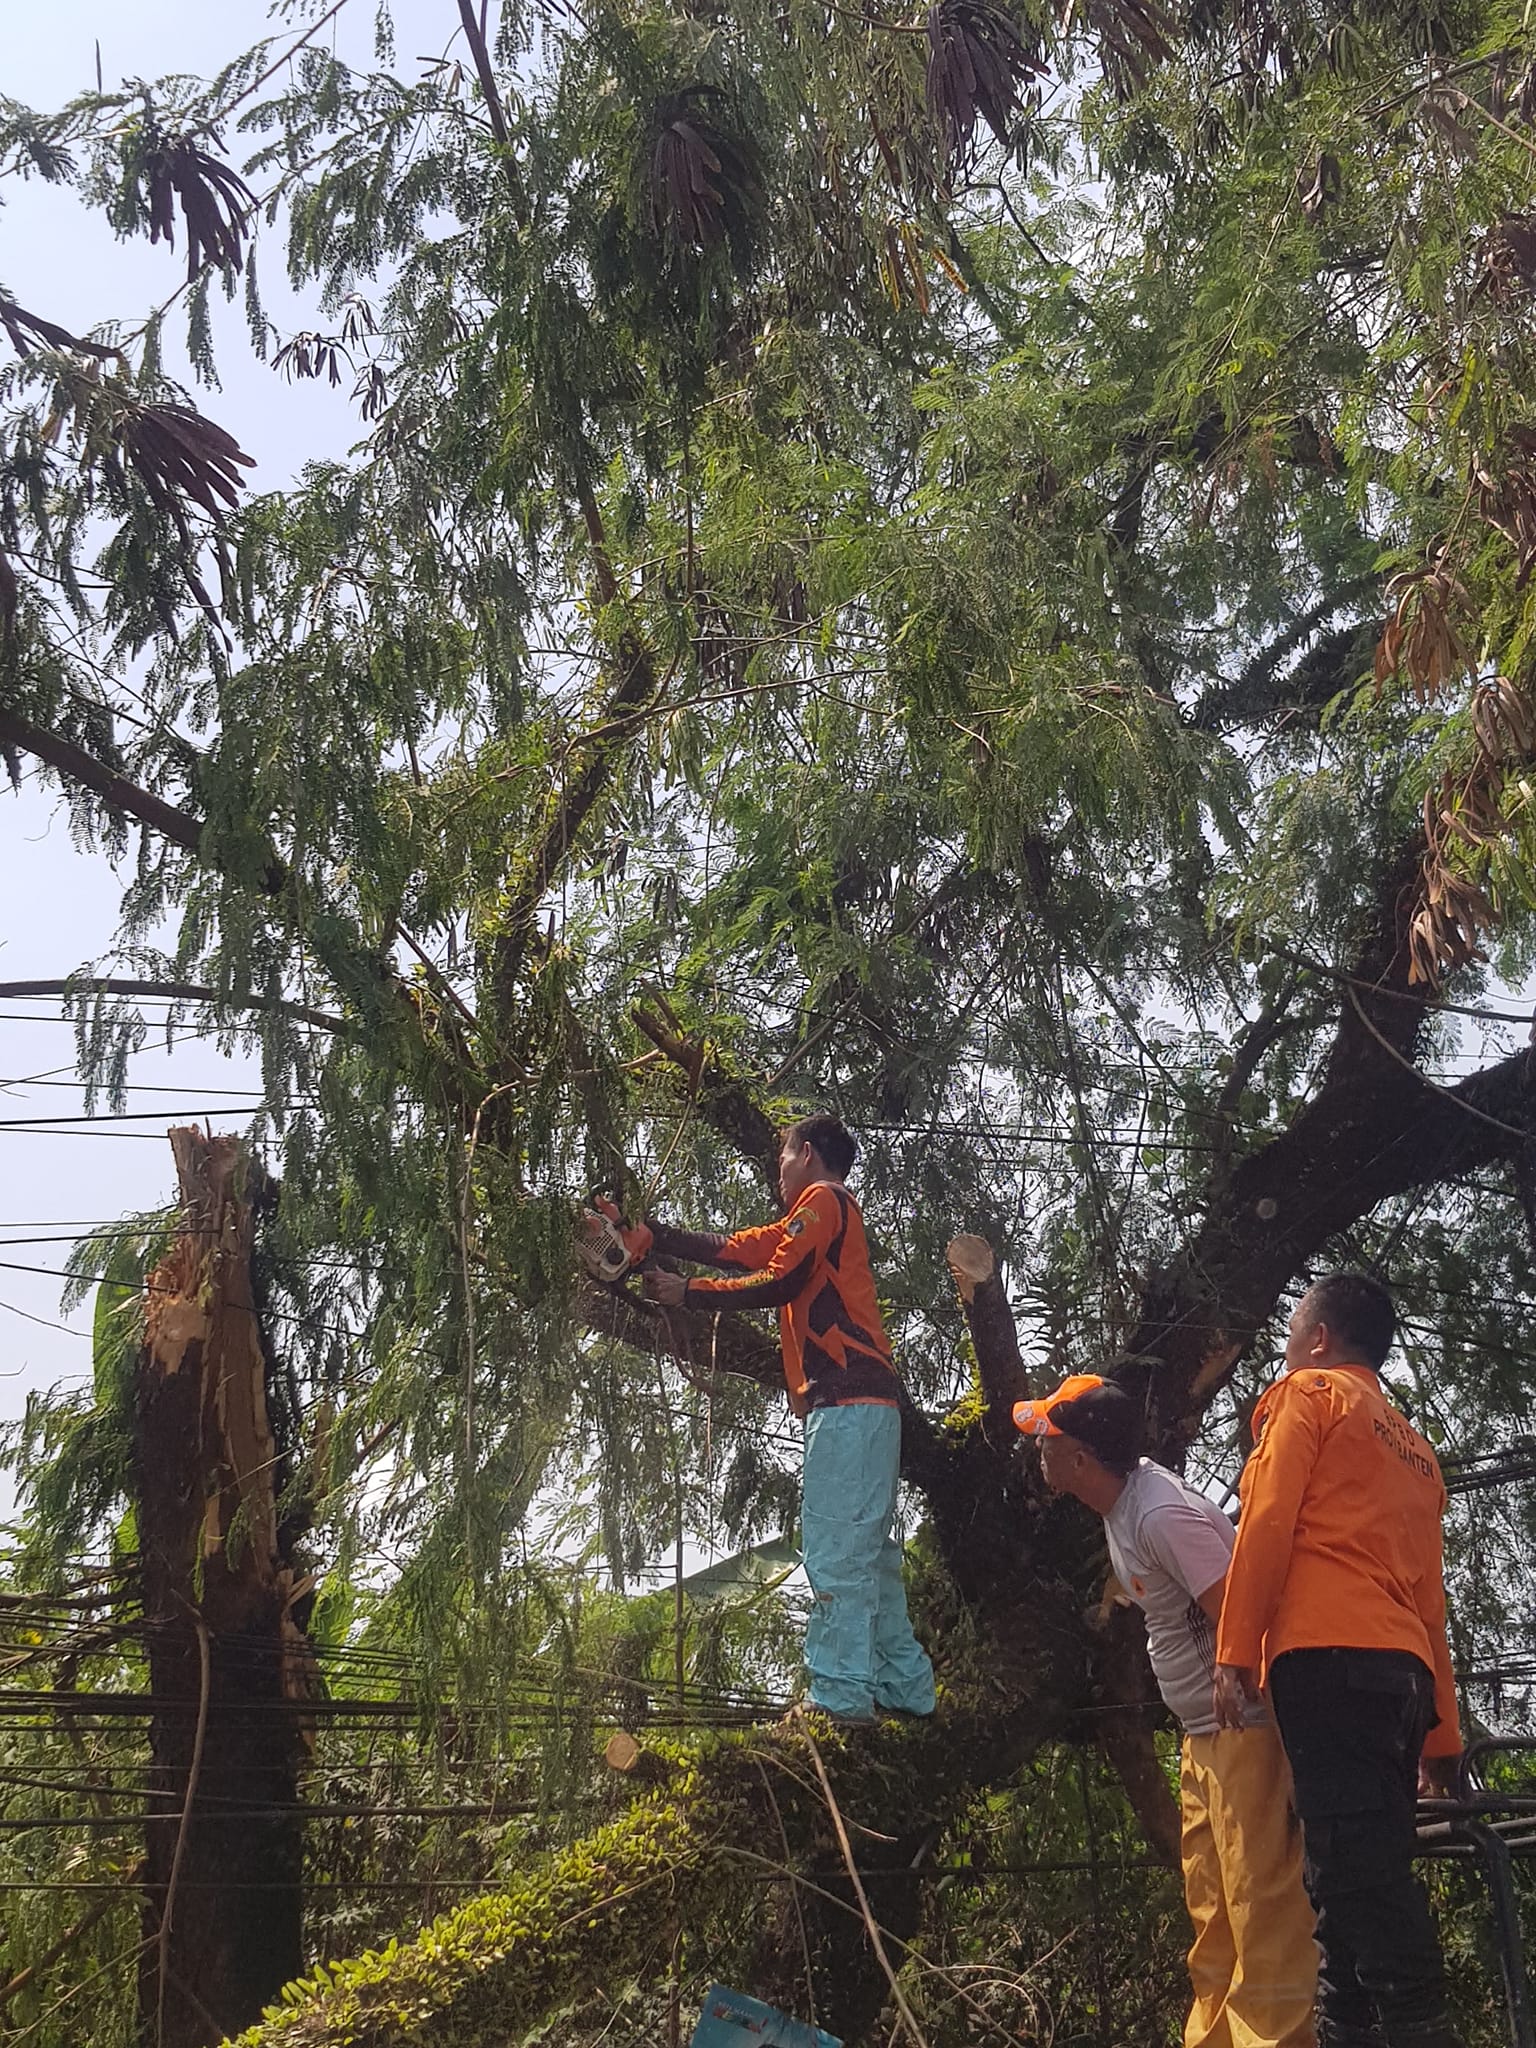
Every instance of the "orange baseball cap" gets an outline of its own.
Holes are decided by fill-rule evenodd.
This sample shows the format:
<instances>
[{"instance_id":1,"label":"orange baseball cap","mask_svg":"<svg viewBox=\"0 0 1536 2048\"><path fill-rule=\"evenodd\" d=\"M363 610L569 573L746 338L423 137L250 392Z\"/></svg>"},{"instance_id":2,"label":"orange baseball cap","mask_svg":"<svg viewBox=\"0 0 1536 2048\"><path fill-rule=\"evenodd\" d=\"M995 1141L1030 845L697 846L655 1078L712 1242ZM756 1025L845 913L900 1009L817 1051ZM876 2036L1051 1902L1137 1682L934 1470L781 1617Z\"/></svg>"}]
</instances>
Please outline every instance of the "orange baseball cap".
<instances>
[{"instance_id":1,"label":"orange baseball cap","mask_svg":"<svg viewBox=\"0 0 1536 2048\"><path fill-rule=\"evenodd\" d=\"M1013 1418L1019 1431L1026 1436L1041 1436L1071 1434L1070 1430L1052 1418L1053 1411L1064 1404L1073 1402L1081 1396L1103 1387L1106 1383L1100 1375L1079 1374L1068 1377L1050 1396L1017 1402L1013 1409Z\"/></svg>"},{"instance_id":2,"label":"orange baseball cap","mask_svg":"<svg viewBox=\"0 0 1536 2048\"><path fill-rule=\"evenodd\" d=\"M1080 1443L1111 1470L1129 1475L1140 1454L1144 1423L1142 1407L1119 1383L1090 1373L1070 1376L1053 1393L1038 1400L1020 1401L1012 1411L1018 1431L1032 1437L1069 1437Z\"/></svg>"}]
</instances>

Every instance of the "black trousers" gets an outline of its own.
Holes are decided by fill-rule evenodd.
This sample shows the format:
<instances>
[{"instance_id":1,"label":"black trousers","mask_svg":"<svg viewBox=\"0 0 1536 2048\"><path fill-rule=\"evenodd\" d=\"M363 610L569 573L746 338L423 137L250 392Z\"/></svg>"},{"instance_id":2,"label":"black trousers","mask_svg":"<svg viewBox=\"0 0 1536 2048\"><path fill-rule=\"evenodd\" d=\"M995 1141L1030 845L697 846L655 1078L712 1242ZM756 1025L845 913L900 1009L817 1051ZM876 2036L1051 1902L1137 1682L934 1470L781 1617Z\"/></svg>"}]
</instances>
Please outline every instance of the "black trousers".
<instances>
[{"instance_id":1,"label":"black trousers","mask_svg":"<svg viewBox=\"0 0 1536 2048\"><path fill-rule=\"evenodd\" d=\"M1292 1767L1297 1807L1303 1825L1306 1884L1315 1909L1320 1953L1319 2011L1321 2048L1461 2048L1449 2017L1440 1944L1423 1890L1413 1871L1418 1762L1424 1736L1434 1719L1433 1676L1418 1658L1403 1652L1318 1648L1284 1653L1270 1669L1270 1691L1277 1722Z\"/></svg>"}]
</instances>

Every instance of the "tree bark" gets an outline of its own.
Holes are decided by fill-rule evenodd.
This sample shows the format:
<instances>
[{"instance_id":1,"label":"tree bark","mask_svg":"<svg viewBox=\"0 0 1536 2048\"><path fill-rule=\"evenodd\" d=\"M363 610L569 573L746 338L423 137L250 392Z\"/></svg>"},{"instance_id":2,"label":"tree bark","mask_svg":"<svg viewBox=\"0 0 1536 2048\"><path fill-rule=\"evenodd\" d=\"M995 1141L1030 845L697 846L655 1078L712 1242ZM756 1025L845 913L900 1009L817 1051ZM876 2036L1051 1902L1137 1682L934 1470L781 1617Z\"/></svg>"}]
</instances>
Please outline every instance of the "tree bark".
<instances>
[{"instance_id":1,"label":"tree bark","mask_svg":"<svg viewBox=\"0 0 1536 2048\"><path fill-rule=\"evenodd\" d=\"M1407 933L1420 885L1420 845L1413 843L1389 867L1381 886L1377 926L1343 982L1338 1025L1319 1086L1286 1130L1243 1160L1209 1193L1203 1220L1167 1269L1152 1275L1143 1293L1140 1320L1116 1375L1145 1394L1150 1440L1164 1456L1178 1458L1198 1427L1202 1413L1291 1283L1343 1233L1387 1199L1519 1155L1536 1135L1536 1052L1520 1052L1446 1088L1417 1069L1413 1058L1433 1000L1429 990L1409 984Z\"/></svg>"},{"instance_id":2,"label":"tree bark","mask_svg":"<svg viewBox=\"0 0 1536 2048\"><path fill-rule=\"evenodd\" d=\"M1147 1659L1142 1616L1110 1578L1104 1597L1088 1619L1092 1635L1090 1732L1120 1782L1152 1852L1169 1868L1179 1869L1181 1861L1182 1812L1155 1744L1155 1731L1171 1719L1159 1695Z\"/></svg>"},{"instance_id":3,"label":"tree bark","mask_svg":"<svg viewBox=\"0 0 1536 2048\"><path fill-rule=\"evenodd\" d=\"M277 1526L277 1455L267 1413L266 1368L251 1286L252 1215L245 1193L247 1163L238 1139L208 1138L192 1126L171 1132L185 1214L184 1230L147 1284L145 1337L136 1377L134 1476L152 1712L144 1928L139 1984L140 2032L156 2048L204 2048L253 2021L302 1966L302 1835L297 1803L302 1747L298 1702L310 1667L307 1642L293 1619L295 1584Z\"/></svg>"},{"instance_id":4,"label":"tree bark","mask_svg":"<svg viewBox=\"0 0 1536 2048\"><path fill-rule=\"evenodd\" d=\"M620 635L613 663L618 675L597 727L573 742L574 766L547 803L532 846L509 879L505 907L493 948L495 998L499 1015L512 1015L516 1009L517 983L530 946L539 905L573 849L591 813L609 786L614 762L634 729L626 717L652 702L660 685L652 652L636 628L626 627ZM619 594L602 540L600 522L592 537L600 601L612 603ZM590 530L597 513L589 496L584 501Z\"/></svg>"},{"instance_id":5,"label":"tree bark","mask_svg":"<svg viewBox=\"0 0 1536 2048\"><path fill-rule=\"evenodd\" d=\"M1020 1351L1016 1323L990 1244L978 1236L964 1234L951 1240L946 1258L960 1297L977 1362L989 1429L1001 1431L1005 1443L1012 1428L1012 1409L1016 1402L1029 1398L1031 1382Z\"/></svg>"},{"instance_id":6,"label":"tree bark","mask_svg":"<svg viewBox=\"0 0 1536 2048\"><path fill-rule=\"evenodd\" d=\"M73 742L0 708L0 745L31 753L55 771L89 789L106 804L148 826L189 852L198 852L204 830L200 819L135 784Z\"/></svg>"},{"instance_id":7,"label":"tree bark","mask_svg":"<svg viewBox=\"0 0 1536 2048\"><path fill-rule=\"evenodd\" d=\"M770 1390L784 1390L785 1382L779 1347L739 1314L679 1307L662 1310L622 1288L605 1288L594 1284L584 1287L580 1302L581 1321L591 1330L616 1339L642 1352L670 1351L687 1377L704 1379L716 1371L747 1379Z\"/></svg>"},{"instance_id":8,"label":"tree bark","mask_svg":"<svg viewBox=\"0 0 1536 2048\"><path fill-rule=\"evenodd\" d=\"M753 1167L770 1191L777 1195L780 1128L761 1107L744 1078L731 1072L708 1045L688 1038L664 998L657 996L650 1005L639 1005L631 1012L634 1022L651 1043L687 1076L690 1096L698 1116L735 1146L742 1158Z\"/></svg>"}]
</instances>

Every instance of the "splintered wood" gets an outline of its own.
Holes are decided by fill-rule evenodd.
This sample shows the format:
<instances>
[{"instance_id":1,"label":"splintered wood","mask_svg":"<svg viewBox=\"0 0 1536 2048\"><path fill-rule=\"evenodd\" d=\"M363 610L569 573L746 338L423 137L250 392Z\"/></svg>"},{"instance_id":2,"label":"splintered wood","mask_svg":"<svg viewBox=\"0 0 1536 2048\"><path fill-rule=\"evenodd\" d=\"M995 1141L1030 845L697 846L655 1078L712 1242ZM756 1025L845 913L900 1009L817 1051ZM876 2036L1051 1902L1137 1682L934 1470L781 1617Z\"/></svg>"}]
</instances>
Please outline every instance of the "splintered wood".
<instances>
[{"instance_id":1,"label":"splintered wood","mask_svg":"<svg viewBox=\"0 0 1536 2048\"><path fill-rule=\"evenodd\" d=\"M249 1565L260 1578L274 1579L278 1570L274 1493L275 1445L267 1412L264 1359L251 1283L252 1211L244 1196L246 1161L242 1142L232 1135L210 1138L194 1125L170 1131L183 1208L183 1226L166 1257L148 1278L146 1298L146 1366L166 1377L178 1374L193 1361L201 1379L201 1428L206 1487L202 1547L205 1559L224 1551L238 1519L240 1548L250 1547Z\"/></svg>"}]
</instances>

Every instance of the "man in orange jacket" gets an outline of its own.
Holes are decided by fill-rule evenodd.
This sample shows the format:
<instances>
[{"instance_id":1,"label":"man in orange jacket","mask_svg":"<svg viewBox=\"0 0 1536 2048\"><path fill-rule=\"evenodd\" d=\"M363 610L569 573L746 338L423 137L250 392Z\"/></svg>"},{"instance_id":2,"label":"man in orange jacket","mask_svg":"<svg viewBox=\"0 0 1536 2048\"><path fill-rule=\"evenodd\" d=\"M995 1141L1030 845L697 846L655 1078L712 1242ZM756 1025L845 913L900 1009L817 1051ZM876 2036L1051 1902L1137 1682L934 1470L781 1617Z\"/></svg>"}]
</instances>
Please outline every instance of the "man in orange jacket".
<instances>
[{"instance_id":1,"label":"man in orange jacket","mask_svg":"<svg viewBox=\"0 0 1536 2048\"><path fill-rule=\"evenodd\" d=\"M790 1407L805 1420L801 1552L814 1599L804 1644L812 1701L842 1722L868 1723L878 1708L924 1717L935 1710L932 1664L913 1634L906 1603L901 1551L892 1534L898 1492L901 1422L895 1365L879 1310L861 1212L843 1182L856 1157L856 1141L836 1117L817 1114L788 1127L780 1144L779 1183L786 1214L770 1225L719 1236L683 1232L652 1221L648 1225L656 1251L717 1269L727 1277L690 1277L653 1269L645 1275L646 1292L661 1303L718 1309L777 1308Z\"/></svg>"},{"instance_id":2,"label":"man in orange jacket","mask_svg":"<svg viewBox=\"0 0 1536 2048\"><path fill-rule=\"evenodd\" d=\"M1252 1419L1257 1444L1241 1480L1242 1512L1218 1630L1214 1707L1221 1726L1240 1726L1246 1703L1266 1683L1292 1769L1321 1954L1319 2039L1327 2048L1461 2048L1448 2009L1439 1940L1413 1866L1418 1780L1446 1782L1461 1746L1446 1630L1442 1558L1443 1481L1431 1447L1385 1399L1377 1376L1395 1336L1396 1315L1386 1290L1365 1276L1339 1273L1310 1287L1290 1320L1285 1374L1263 1396Z\"/></svg>"}]
</instances>

